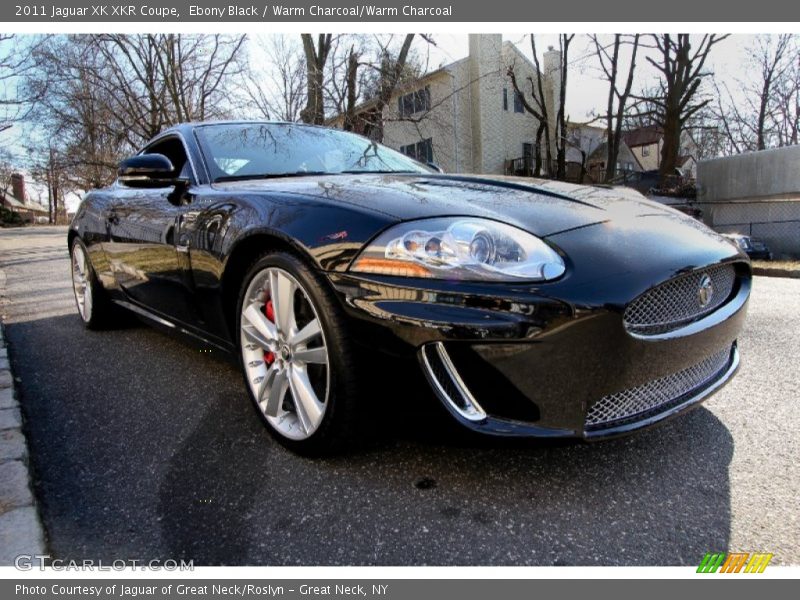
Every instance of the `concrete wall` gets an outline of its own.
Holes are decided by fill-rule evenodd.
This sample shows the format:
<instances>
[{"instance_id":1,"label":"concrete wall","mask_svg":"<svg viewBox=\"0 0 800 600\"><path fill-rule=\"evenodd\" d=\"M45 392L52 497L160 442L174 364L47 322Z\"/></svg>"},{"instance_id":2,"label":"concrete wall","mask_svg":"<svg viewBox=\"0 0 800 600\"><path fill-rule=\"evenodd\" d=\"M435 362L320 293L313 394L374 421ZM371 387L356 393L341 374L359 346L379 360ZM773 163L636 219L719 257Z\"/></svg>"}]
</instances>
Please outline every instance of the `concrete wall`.
<instances>
[{"instance_id":1,"label":"concrete wall","mask_svg":"<svg viewBox=\"0 0 800 600\"><path fill-rule=\"evenodd\" d=\"M503 86L502 36L498 34L469 34L469 54L471 87L472 117L471 121L474 149L472 170L477 173L491 173L502 172L504 153L502 134L503 128L501 98Z\"/></svg>"},{"instance_id":2,"label":"concrete wall","mask_svg":"<svg viewBox=\"0 0 800 600\"><path fill-rule=\"evenodd\" d=\"M699 162L697 168L698 192L698 204L704 213L704 220L713 228L721 232L734 232L748 234L764 239L776 255L800 257L800 145Z\"/></svg>"},{"instance_id":3,"label":"concrete wall","mask_svg":"<svg viewBox=\"0 0 800 600\"><path fill-rule=\"evenodd\" d=\"M545 100L548 111L548 122L550 134L550 140L552 152L552 159L555 160L557 151L557 142L556 138L557 130L556 124L561 92L561 51L555 50L550 46L543 56L542 66L544 73L544 90Z\"/></svg>"},{"instance_id":4,"label":"concrete wall","mask_svg":"<svg viewBox=\"0 0 800 600\"><path fill-rule=\"evenodd\" d=\"M700 162L698 166L698 181L703 193L703 201L710 202L725 200L763 198L767 197L800 199L800 146L790 146Z\"/></svg>"}]
</instances>

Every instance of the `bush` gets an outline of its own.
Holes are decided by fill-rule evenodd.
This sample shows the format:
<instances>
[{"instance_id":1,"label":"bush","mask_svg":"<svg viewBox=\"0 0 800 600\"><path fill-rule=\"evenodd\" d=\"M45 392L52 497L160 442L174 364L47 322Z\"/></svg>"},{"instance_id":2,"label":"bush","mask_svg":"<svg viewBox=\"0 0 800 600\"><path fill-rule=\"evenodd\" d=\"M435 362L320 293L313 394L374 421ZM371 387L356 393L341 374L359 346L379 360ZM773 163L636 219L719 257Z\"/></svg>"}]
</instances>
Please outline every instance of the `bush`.
<instances>
[{"instance_id":1,"label":"bush","mask_svg":"<svg viewBox=\"0 0 800 600\"><path fill-rule=\"evenodd\" d=\"M19 214L14 212L3 206L0 206L0 226L7 227L20 226L24 225L23 219Z\"/></svg>"}]
</instances>

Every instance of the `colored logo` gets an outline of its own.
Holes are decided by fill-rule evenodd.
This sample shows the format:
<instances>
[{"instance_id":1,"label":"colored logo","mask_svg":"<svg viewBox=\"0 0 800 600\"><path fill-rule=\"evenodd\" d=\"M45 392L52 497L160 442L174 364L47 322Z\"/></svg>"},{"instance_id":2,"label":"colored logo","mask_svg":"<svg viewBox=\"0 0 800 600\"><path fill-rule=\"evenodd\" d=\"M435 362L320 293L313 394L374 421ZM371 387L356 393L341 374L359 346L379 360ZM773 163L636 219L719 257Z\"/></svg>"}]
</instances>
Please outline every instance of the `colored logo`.
<instances>
[{"instance_id":1,"label":"colored logo","mask_svg":"<svg viewBox=\"0 0 800 600\"><path fill-rule=\"evenodd\" d=\"M763 573L773 556L773 553L706 553L697 569L697 573L714 573L718 572L723 573Z\"/></svg>"}]
</instances>

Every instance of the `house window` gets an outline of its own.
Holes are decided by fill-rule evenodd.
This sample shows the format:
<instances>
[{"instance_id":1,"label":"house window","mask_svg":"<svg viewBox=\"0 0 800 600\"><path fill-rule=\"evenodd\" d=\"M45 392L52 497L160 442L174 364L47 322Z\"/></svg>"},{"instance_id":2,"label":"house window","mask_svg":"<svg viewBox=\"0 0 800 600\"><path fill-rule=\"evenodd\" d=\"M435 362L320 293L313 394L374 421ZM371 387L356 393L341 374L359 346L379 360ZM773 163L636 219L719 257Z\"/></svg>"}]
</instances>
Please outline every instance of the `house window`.
<instances>
[{"instance_id":1,"label":"house window","mask_svg":"<svg viewBox=\"0 0 800 600\"><path fill-rule=\"evenodd\" d=\"M648 145L644 145L643 147L642 145L642 156L645 157L650 155L650 149Z\"/></svg>"},{"instance_id":2,"label":"house window","mask_svg":"<svg viewBox=\"0 0 800 600\"><path fill-rule=\"evenodd\" d=\"M524 113L524 107L521 93L515 91L514 98L514 113Z\"/></svg>"},{"instance_id":3,"label":"house window","mask_svg":"<svg viewBox=\"0 0 800 600\"><path fill-rule=\"evenodd\" d=\"M508 90L507 88L503 88L503 109L504 111L508 111Z\"/></svg>"},{"instance_id":4,"label":"house window","mask_svg":"<svg viewBox=\"0 0 800 600\"><path fill-rule=\"evenodd\" d=\"M433 158L432 137L418 142L406 145L400 147L400 152L421 162L426 163L433 162Z\"/></svg>"},{"instance_id":5,"label":"house window","mask_svg":"<svg viewBox=\"0 0 800 600\"><path fill-rule=\"evenodd\" d=\"M430 98L430 89L427 85L425 88L403 95L398 98L398 108L400 117L407 117L419 112L430 110L431 105Z\"/></svg>"},{"instance_id":6,"label":"house window","mask_svg":"<svg viewBox=\"0 0 800 600\"><path fill-rule=\"evenodd\" d=\"M533 143L523 143L523 157L526 162L530 162L533 156Z\"/></svg>"}]
</instances>

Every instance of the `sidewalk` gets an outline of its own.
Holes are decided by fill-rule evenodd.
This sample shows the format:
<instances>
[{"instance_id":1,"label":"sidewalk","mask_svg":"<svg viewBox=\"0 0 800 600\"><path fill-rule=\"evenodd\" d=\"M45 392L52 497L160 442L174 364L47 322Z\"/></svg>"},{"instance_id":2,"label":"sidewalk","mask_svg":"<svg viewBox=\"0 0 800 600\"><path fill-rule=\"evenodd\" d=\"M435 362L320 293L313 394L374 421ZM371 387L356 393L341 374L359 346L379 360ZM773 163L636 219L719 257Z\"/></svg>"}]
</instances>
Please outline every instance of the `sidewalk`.
<instances>
[{"instance_id":1,"label":"sidewalk","mask_svg":"<svg viewBox=\"0 0 800 600\"><path fill-rule=\"evenodd\" d=\"M32 492L29 471L27 446L22 430L22 421L20 408L14 392L14 382L4 338L2 325L0 323L0 566L13 565L15 557L21 554L45 554L44 534ZM5 273L0 269L0 298L5 288Z\"/></svg>"}]
</instances>

